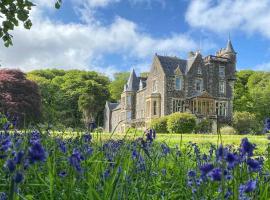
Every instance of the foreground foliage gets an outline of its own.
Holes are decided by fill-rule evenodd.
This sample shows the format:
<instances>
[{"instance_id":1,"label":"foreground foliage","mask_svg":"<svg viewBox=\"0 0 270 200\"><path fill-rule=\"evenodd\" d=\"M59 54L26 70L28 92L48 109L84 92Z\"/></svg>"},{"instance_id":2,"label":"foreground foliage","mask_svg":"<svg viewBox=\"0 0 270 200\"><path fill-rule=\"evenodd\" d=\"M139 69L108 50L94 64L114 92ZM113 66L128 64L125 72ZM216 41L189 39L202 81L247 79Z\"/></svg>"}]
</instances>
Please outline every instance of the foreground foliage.
<instances>
[{"instance_id":1,"label":"foreground foliage","mask_svg":"<svg viewBox=\"0 0 270 200\"><path fill-rule=\"evenodd\" d=\"M270 199L269 182L270 178L269 174L270 164L269 159L270 151L269 147L262 156L254 155L255 145L249 142L247 138L243 139L239 148L233 146L211 145L208 150L201 151L196 143L181 144L177 146L170 146L164 142L155 142L156 135L154 130L146 131L143 137L136 137L132 140L126 138L134 133L129 133L121 139L115 140L111 138L102 141L100 134L95 139L90 133L80 134L71 138L64 138L53 134L50 130L19 133L17 131L10 133L7 128L17 125L6 122L0 136L0 162L3 167L0 171L1 199L97 199Z\"/></svg>"}]
</instances>

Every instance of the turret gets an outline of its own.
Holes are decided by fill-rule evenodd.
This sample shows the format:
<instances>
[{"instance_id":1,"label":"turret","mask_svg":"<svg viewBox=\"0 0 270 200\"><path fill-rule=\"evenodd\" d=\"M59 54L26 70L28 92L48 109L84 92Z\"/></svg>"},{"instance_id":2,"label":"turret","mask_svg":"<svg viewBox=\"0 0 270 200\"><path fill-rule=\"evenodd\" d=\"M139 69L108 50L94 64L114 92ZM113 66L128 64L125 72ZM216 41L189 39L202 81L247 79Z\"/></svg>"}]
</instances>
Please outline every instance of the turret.
<instances>
[{"instance_id":1,"label":"turret","mask_svg":"<svg viewBox=\"0 0 270 200\"><path fill-rule=\"evenodd\" d=\"M229 58L233 63L236 63L236 54L237 54L234 49L230 39L229 39L227 43L226 49L223 51L223 57Z\"/></svg>"}]
</instances>

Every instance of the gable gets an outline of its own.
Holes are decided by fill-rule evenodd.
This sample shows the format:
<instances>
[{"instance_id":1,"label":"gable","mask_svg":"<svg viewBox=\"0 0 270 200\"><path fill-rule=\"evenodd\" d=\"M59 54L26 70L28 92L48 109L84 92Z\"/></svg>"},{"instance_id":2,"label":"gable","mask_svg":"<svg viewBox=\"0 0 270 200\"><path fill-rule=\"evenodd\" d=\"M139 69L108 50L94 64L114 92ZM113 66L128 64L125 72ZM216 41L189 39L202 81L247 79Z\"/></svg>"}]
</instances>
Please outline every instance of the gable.
<instances>
[{"instance_id":1,"label":"gable","mask_svg":"<svg viewBox=\"0 0 270 200\"><path fill-rule=\"evenodd\" d=\"M175 73L175 69L176 71L178 67L180 71L177 72L184 74L185 74L187 66L187 61L176 57L164 56L157 55L157 59L158 59L162 68L164 72L167 76L173 76Z\"/></svg>"}]
</instances>

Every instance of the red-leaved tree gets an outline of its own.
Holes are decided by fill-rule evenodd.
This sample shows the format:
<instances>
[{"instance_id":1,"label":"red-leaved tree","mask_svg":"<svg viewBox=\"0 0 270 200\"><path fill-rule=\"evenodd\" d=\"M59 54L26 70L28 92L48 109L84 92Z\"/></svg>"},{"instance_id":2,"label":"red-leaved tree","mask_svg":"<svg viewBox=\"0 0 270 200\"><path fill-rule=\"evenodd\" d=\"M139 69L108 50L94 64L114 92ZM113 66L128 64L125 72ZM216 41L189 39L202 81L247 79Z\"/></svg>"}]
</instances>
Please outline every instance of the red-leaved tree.
<instances>
[{"instance_id":1,"label":"red-leaved tree","mask_svg":"<svg viewBox=\"0 0 270 200\"><path fill-rule=\"evenodd\" d=\"M26 77L24 73L18 70L10 69L1 69L0 72L0 112L9 114L12 116L16 115L19 117L19 121L21 125L25 122L28 123L32 122L35 123L40 119L41 115L41 97L38 86L35 82L26 79Z\"/></svg>"}]
</instances>

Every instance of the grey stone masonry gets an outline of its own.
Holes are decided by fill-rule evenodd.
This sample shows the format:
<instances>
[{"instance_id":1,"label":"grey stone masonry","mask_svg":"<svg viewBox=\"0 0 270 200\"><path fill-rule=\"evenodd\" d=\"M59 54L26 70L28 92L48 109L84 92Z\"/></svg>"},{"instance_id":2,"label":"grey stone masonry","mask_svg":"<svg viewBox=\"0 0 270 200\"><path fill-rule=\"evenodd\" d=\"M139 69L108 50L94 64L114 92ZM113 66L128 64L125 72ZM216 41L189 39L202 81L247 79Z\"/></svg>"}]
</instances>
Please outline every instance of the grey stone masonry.
<instances>
[{"instance_id":1,"label":"grey stone masonry","mask_svg":"<svg viewBox=\"0 0 270 200\"><path fill-rule=\"evenodd\" d=\"M147 78L137 76L134 69L131 71L129 79L123 88L119 103L113 103L107 102L104 111L104 127L105 131L110 132L114 131L123 132L131 127L144 128L148 127L152 120L176 112L190 112L196 115L198 119L207 118L226 123L230 122L232 119L233 105L232 107L233 97L233 89L235 77L236 65L236 53L230 40L228 40L226 48L222 48L214 55L210 55L203 57L200 52L190 52L185 60L177 57L155 55Z\"/></svg>"}]
</instances>

